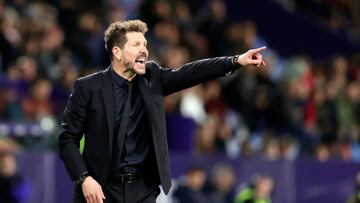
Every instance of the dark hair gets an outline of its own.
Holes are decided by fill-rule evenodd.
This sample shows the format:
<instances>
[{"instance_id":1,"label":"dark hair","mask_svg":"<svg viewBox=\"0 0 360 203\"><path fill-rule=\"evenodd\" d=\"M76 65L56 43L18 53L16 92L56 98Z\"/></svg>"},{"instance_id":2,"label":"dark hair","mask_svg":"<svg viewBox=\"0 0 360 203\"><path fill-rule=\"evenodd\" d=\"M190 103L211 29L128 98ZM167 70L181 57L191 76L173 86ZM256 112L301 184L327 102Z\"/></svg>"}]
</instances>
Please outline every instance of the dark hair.
<instances>
[{"instance_id":1,"label":"dark hair","mask_svg":"<svg viewBox=\"0 0 360 203\"><path fill-rule=\"evenodd\" d=\"M189 173L200 172L205 172L204 168L201 167L201 166L194 164L195 165L191 165L186 169L186 173L191 174Z\"/></svg>"},{"instance_id":2,"label":"dark hair","mask_svg":"<svg viewBox=\"0 0 360 203\"><path fill-rule=\"evenodd\" d=\"M140 32L144 34L148 31L148 29L147 24L140 20L130 20L126 21L122 21L124 22L117 21L110 24L110 25L104 33L105 47L108 52L109 52L110 56L111 60L112 58L112 49L114 46L118 46L122 49L127 41L126 34L128 32Z\"/></svg>"}]
</instances>

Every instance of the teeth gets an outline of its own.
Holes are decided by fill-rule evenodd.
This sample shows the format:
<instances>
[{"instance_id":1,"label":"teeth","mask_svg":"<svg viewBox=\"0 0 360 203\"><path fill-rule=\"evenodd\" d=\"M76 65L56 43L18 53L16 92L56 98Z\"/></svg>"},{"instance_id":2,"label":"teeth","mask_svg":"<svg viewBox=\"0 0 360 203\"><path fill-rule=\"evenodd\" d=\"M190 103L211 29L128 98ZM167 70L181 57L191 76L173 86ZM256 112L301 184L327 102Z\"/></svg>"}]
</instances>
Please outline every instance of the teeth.
<instances>
[{"instance_id":1,"label":"teeth","mask_svg":"<svg viewBox=\"0 0 360 203\"><path fill-rule=\"evenodd\" d=\"M145 59L137 59L136 62L144 63L145 61Z\"/></svg>"}]
</instances>

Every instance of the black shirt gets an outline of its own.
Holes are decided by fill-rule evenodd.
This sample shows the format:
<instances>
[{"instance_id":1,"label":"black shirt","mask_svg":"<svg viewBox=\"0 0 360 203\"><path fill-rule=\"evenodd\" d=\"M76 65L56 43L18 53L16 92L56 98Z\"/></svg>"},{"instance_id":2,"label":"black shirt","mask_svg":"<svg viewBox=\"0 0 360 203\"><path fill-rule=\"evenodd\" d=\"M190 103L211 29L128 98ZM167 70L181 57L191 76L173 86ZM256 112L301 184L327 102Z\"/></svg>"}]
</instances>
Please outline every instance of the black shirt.
<instances>
[{"instance_id":1,"label":"black shirt","mask_svg":"<svg viewBox=\"0 0 360 203\"><path fill-rule=\"evenodd\" d=\"M126 80L119 75L112 69L112 80L114 100L114 127L113 154L112 158L111 171L134 172L132 166L139 166L145 159L149 150L149 146L151 135L147 121L145 109L142 96L139 87L138 77L136 77L130 82ZM131 82L133 86L131 98L129 118L124 140L124 145L122 148L122 153L120 154L117 140L120 136L119 133L119 129L121 121L123 114L128 94L128 86ZM120 164L118 161L120 155L121 159Z\"/></svg>"}]
</instances>

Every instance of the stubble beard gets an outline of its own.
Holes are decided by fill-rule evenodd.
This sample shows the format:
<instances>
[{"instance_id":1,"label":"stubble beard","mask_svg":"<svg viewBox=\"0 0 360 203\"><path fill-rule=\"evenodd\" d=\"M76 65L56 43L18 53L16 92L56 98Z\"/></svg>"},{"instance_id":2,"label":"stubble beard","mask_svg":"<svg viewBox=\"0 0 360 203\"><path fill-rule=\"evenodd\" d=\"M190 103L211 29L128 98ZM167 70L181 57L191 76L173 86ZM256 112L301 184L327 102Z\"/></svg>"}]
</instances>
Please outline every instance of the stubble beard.
<instances>
[{"instance_id":1,"label":"stubble beard","mask_svg":"<svg viewBox=\"0 0 360 203\"><path fill-rule=\"evenodd\" d=\"M135 62L125 62L124 64L125 68L125 72L126 72L131 76L135 75L136 73L134 68Z\"/></svg>"}]
</instances>

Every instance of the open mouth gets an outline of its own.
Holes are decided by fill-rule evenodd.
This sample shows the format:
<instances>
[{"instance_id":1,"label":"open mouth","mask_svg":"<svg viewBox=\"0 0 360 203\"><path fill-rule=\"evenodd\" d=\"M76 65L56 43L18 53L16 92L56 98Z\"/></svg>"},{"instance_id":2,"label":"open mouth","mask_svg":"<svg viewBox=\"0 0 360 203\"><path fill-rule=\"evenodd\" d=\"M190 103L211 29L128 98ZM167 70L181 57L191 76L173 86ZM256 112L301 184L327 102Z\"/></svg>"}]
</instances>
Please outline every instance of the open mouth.
<instances>
[{"instance_id":1,"label":"open mouth","mask_svg":"<svg viewBox=\"0 0 360 203\"><path fill-rule=\"evenodd\" d=\"M145 64L146 60L145 56L140 56L136 58L135 63L144 64Z\"/></svg>"}]
</instances>

